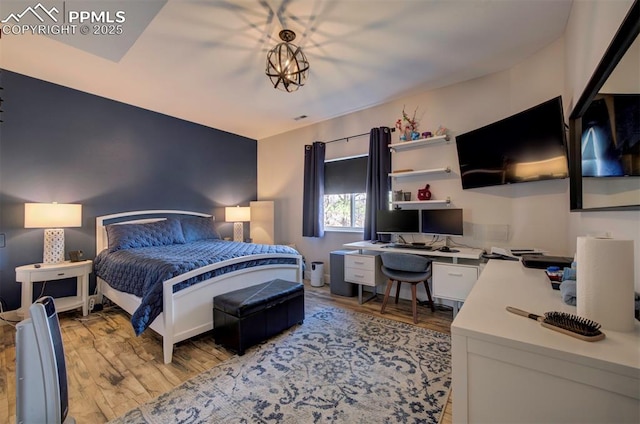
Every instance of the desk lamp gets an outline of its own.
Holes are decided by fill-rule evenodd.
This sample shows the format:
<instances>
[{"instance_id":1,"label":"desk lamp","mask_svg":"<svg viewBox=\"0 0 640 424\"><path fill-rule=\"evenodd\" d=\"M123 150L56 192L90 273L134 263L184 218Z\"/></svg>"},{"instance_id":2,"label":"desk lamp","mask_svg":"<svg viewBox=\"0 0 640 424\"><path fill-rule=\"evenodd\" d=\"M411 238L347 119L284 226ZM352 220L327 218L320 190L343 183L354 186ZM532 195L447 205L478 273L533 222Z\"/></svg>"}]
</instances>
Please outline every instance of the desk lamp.
<instances>
[{"instance_id":1,"label":"desk lamp","mask_svg":"<svg viewBox=\"0 0 640 424\"><path fill-rule=\"evenodd\" d=\"M80 227L82 222L82 206L78 204L36 203L25 203L25 228L45 228L44 235L43 264L54 264L64 262L65 253L64 240L64 227Z\"/></svg>"},{"instance_id":2,"label":"desk lamp","mask_svg":"<svg viewBox=\"0 0 640 424\"><path fill-rule=\"evenodd\" d=\"M234 222L234 241L242 242L244 233L243 222L250 222L250 207L243 207L238 206L234 207L225 207L225 221L230 222Z\"/></svg>"}]
</instances>

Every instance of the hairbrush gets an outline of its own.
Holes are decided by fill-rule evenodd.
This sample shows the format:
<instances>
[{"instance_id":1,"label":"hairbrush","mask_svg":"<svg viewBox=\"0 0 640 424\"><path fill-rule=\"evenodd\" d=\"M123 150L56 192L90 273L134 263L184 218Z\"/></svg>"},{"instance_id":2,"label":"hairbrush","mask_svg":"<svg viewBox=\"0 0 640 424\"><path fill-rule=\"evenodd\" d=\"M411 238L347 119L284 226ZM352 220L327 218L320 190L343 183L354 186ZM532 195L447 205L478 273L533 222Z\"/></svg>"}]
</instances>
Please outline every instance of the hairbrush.
<instances>
[{"instance_id":1,"label":"hairbrush","mask_svg":"<svg viewBox=\"0 0 640 424\"><path fill-rule=\"evenodd\" d=\"M599 330L601 325L594 321L578 316L562 312L547 312L542 316L527 312L513 307L507 306L506 308L509 312L535 320L540 322L542 326L559 332L579 339L592 342L601 340L605 338L605 334Z\"/></svg>"}]
</instances>

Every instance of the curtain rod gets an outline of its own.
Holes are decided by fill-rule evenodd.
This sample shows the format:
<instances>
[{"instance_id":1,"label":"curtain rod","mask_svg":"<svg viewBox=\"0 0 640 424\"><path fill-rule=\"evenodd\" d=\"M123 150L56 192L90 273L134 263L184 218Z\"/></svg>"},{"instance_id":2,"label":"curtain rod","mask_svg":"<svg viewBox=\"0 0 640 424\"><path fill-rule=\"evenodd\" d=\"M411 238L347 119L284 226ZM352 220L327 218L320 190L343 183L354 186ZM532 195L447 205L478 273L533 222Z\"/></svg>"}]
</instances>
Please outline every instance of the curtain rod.
<instances>
[{"instance_id":1,"label":"curtain rod","mask_svg":"<svg viewBox=\"0 0 640 424\"><path fill-rule=\"evenodd\" d=\"M368 135L371 133L369 132L365 133L340 138L325 142L325 144L327 144L339 141L346 140L348 143L349 139L363 136ZM395 128L393 127L389 127L390 131L391 132L395 132Z\"/></svg>"}]
</instances>

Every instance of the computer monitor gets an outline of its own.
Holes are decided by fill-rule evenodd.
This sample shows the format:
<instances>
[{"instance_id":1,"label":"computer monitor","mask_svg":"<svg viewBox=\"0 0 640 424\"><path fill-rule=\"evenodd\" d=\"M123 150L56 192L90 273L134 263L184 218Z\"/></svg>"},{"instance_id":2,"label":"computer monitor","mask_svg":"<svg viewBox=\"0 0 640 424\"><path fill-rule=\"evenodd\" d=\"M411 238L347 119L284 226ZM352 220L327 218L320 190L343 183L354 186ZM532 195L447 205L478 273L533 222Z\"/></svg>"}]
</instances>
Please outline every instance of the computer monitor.
<instances>
[{"instance_id":1,"label":"computer monitor","mask_svg":"<svg viewBox=\"0 0 640 424\"><path fill-rule=\"evenodd\" d=\"M463 209L455 209L447 208L445 209L426 209L421 211L421 232L427 234L449 236L463 236Z\"/></svg>"},{"instance_id":2,"label":"computer monitor","mask_svg":"<svg viewBox=\"0 0 640 424\"><path fill-rule=\"evenodd\" d=\"M377 233L381 234L400 233L419 233L419 210L409 210L395 209L393 210L377 210L376 229Z\"/></svg>"}]
</instances>

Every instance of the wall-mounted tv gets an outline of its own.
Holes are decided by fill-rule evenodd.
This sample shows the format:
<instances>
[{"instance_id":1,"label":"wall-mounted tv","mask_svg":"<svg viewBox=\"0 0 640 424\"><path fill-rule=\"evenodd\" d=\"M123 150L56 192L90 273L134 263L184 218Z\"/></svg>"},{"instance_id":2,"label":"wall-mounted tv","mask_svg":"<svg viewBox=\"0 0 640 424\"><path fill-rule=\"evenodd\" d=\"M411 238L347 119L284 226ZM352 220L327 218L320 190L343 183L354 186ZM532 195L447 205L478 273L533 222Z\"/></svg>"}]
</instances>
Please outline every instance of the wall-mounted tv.
<instances>
[{"instance_id":1,"label":"wall-mounted tv","mask_svg":"<svg viewBox=\"0 0 640 424\"><path fill-rule=\"evenodd\" d=\"M599 94L591 103L582 117L581 152L582 161L581 163L583 177L607 177L640 176L640 94Z\"/></svg>"},{"instance_id":2,"label":"wall-mounted tv","mask_svg":"<svg viewBox=\"0 0 640 424\"><path fill-rule=\"evenodd\" d=\"M401 233L417 233L420 231L419 210L413 210L396 209L392 210L378 210L376 217L376 230L378 234Z\"/></svg>"},{"instance_id":3,"label":"wall-mounted tv","mask_svg":"<svg viewBox=\"0 0 640 424\"><path fill-rule=\"evenodd\" d=\"M486 126L457 136L456 142L463 189L553 179L568 178L567 151L562 101L560 96Z\"/></svg>"}]
</instances>

